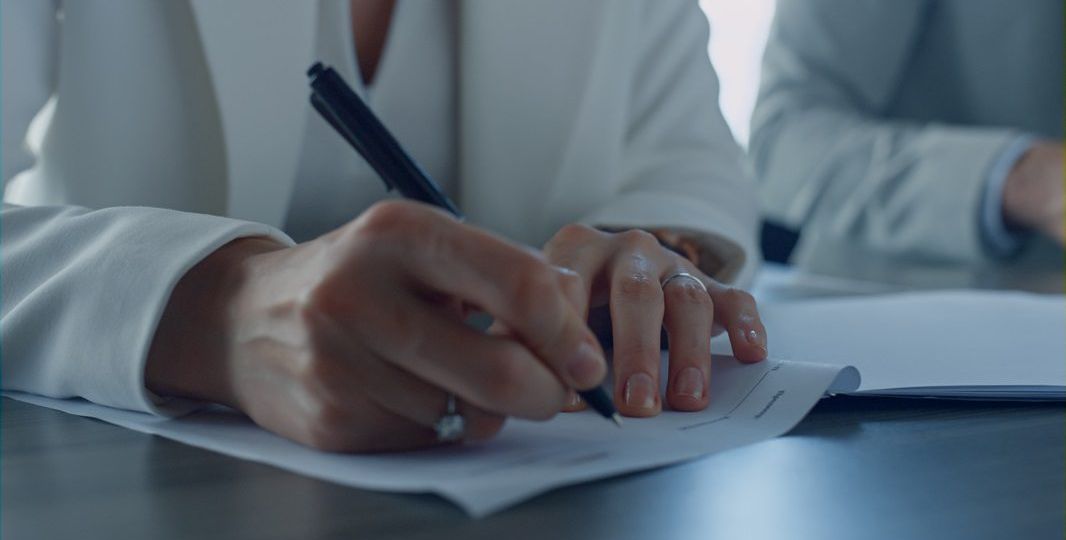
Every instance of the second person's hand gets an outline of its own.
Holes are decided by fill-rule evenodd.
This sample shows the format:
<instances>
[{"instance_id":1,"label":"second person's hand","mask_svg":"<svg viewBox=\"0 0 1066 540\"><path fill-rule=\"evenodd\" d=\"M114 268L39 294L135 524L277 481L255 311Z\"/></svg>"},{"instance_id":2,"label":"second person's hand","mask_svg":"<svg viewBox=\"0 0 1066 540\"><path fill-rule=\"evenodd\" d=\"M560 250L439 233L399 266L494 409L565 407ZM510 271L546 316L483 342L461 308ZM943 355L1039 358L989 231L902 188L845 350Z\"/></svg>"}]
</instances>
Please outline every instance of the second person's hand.
<instances>
[{"instance_id":1,"label":"second person's hand","mask_svg":"<svg viewBox=\"0 0 1066 540\"><path fill-rule=\"evenodd\" d=\"M1003 195L1003 210L1006 220L1015 226L1036 231L1054 240L1060 245L1066 245L1066 208L1064 204L1064 150L1063 141L1041 141L1036 143L1017 163L1007 179Z\"/></svg>"}]
</instances>

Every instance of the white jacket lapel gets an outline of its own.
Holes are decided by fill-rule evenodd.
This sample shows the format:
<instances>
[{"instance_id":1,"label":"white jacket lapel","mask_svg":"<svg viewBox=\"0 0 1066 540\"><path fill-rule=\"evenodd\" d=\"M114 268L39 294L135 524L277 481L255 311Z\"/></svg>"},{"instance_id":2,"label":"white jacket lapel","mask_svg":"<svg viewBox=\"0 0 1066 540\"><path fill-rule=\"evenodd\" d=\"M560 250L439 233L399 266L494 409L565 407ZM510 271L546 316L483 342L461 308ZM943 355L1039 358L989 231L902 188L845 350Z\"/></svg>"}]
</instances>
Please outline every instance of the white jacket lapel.
<instances>
[{"instance_id":1,"label":"white jacket lapel","mask_svg":"<svg viewBox=\"0 0 1066 540\"><path fill-rule=\"evenodd\" d=\"M318 1L252 0L191 0L216 94L226 147L228 182L227 208L229 216L281 226L290 196L304 132L308 92L304 72L313 60Z\"/></svg>"},{"instance_id":2,"label":"white jacket lapel","mask_svg":"<svg viewBox=\"0 0 1066 540\"><path fill-rule=\"evenodd\" d=\"M543 235L543 206L566 162L570 139L584 96L607 4L606 0L463 0L460 5L459 27L460 89L460 169L462 205L473 223L488 225L510 237L525 241L539 241Z\"/></svg>"}]
</instances>

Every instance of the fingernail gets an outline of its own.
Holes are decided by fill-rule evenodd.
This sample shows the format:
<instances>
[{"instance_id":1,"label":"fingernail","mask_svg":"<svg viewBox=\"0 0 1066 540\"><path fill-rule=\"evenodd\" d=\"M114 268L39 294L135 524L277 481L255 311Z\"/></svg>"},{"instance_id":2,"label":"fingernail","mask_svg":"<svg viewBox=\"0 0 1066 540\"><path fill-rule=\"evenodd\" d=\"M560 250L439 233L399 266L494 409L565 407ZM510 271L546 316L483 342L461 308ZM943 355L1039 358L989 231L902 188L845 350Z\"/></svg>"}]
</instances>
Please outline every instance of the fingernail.
<instances>
[{"instance_id":1,"label":"fingernail","mask_svg":"<svg viewBox=\"0 0 1066 540\"><path fill-rule=\"evenodd\" d=\"M684 369L678 373L677 381L675 384L675 391L677 395L691 397L698 400L702 399L704 388L704 377L702 372L698 368L692 367Z\"/></svg>"},{"instance_id":2,"label":"fingernail","mask_svg":"<svg viewBox=\"0 0 1066 540\"><path fill-rule=\"evenodd\" d=\"M605 361L596 348L587 341L582 341L575 355L566 365L566 369L574 384L580 387L588 387L599 383L605 368Z\"/></svg>"},{"instance_id":3,"label":"fingernail","mask_svg":"<svg viewBox=\"0 0 1066 540\"><path fill-rule=\"evenodd\" d=\"M760 349L765 353L767 351L766 336L753 329L749 329L745 334L745 339L750 344Z\"/></svg>"},{"instance_id":4,"label":"fingernail","mask_svg":"<svg viewBox=\"0 0 1066 540\"><path fill-rule=\"evenodd\" d=\"M566 407L575 407L581 404L581 399L579 395L575 392L571 391L569 394Z\"/></svg>"},{"instance_id":5,"label":"fingernail","mask_svg":"<svg viewBox=\"0 0 1066 540\"><path fill-rule=\"evenodd\" d=\"M630 407L647 410L654 409L655 405L655 387L654 382L650 376L644 373L636 373L628 378L626 383L624 395L625 403Z\"/></svg>"}]
</instances>

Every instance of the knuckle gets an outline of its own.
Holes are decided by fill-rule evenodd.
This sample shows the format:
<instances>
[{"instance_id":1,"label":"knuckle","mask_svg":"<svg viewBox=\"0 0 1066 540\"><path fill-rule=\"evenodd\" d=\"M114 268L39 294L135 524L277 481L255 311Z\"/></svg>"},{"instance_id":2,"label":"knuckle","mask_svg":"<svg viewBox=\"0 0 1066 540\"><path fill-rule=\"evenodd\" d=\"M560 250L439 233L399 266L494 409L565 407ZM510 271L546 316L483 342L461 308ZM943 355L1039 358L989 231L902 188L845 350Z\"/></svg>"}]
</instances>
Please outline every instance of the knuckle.
<instances>
[{"instance_id":1,"label":"knuckle","mask_svg":"<svg viewBox=\"0 0 1066 540\"><path fill-rule=\"evenodd\" d=\"M584 224L572 223L564 226L557 232L556 237L559 240L568 243L572 242L577 243L584 242L598 234L596 230Z\"/></svg>"},{"instance_id":2,"label":"knuckle","mask_svg":"<svg viewBox=\"0 0 1066 540\"><path fill-rule=\"evenodd\" d=\"M410 230L419 226L426 218L428 214L424 210L407 201L390 200L377 203L366 210L355 222L355 228L360 234L374 237L408 235L417 231Z\"/></svg>"},{"instance_id":3,"label":"knuckle","mask_svg":"<svg viewBox=\"0 0 1066 540\"><path fill-rule=\"evenodd\" d=\"M624 299L643 302L657 300L661 300L663 293L661 286L646 273L640 272L633 272L621 278L618 288L618 294Z\"/></svg>"},{"instance_id":4,"label":"knuckle","mask_svg":"<svg viewBox=\"0 0 1066 540\"><path fill-rule=\"evenodd\" d=\"M639 229L631 229L618 234L624 246L634 250L640 250L642 251L661 248L661 246L657 238L652 234L646 231Z\"/></svg>"},{"instance_id":5,"label":"knuckle","mask_svg":"<svg viewBox=\"0 0 1066 540\"><path fill-rule=\"evenodd\" d=\"M560 229L560 233L567 236L582 237L595 236L600 233L593 227L579 223L571 223L564 226Z\"/></svg>"}]
</instances>

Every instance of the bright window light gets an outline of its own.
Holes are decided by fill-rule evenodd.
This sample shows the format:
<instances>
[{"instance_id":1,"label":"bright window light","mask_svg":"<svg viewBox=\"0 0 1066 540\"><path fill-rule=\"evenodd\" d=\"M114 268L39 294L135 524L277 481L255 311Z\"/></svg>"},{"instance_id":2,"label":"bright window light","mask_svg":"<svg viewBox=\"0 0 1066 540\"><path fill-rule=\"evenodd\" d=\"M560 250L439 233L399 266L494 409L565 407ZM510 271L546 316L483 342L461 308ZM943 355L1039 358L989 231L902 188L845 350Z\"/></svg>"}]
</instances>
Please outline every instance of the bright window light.
<instances>
[{"instance_id":1,"label":"bright window light","mask_svg":"<svg viewBox=\"0 0 1066 540\"><path fill-rule=\"evenodd\" d=\"M761 61L774 11L775 0L700 0L700 6L708 18L711 28L711 37L708 50L719 77L721 87L720 104L725 118L738 142L746 148L749 136L749 125L759 86Z\"/></svg>"}]
</instances>

